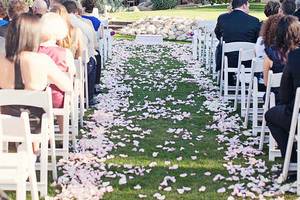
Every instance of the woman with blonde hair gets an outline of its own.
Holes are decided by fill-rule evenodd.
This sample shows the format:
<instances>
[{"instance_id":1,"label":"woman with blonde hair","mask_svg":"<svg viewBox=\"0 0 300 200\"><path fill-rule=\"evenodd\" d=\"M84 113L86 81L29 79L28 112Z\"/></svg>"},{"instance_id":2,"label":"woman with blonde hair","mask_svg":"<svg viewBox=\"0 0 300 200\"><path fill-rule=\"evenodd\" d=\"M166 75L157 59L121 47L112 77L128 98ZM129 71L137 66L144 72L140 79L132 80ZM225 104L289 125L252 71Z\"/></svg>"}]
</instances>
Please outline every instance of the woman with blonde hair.
<instances>
[{"instance_id":1,"label":"woman with blonde hair","mask_svg":"<svg viewBox=\"0 0 300 200\"><path fill-rule=\"evenodd\" d=\"M76 71L74 60L72 52L68 49L61 47L57 45L57 41L62 40L67 36L68 31L68 27L66 23L61 16L55 13L47 13L42 16L41 21L41 36L42 42L39 48L39 52L48 55L56 64L58 69L69 74L70 78L74 76ZM62 108L64 104L64 92L59 89L55 84L51 84L50 86L52 90L52 100L54 108ZM58 122L61 131L63 129L63 116L57 116Z\"/></svg>"},{"instance_id":2,"label":"woman with blonde hair","mask_svg":"<svg viewBox=\"0 0 300 200\"><path fill-rule=\"evenodd\" d=\"M68 32L67 36L63 39L62 40L58 40L57 44L62 47L70 49L73 54L74 58L76 59L80 57L81 57L83 49L83 44L82 39L83 35L80 29L73 27L70 21L69 15L66 9L63 5L59 4L54 4L51 9L50 11L58 14L64 19L67 24L68 28Z\"/></svg>"}]
</instances>

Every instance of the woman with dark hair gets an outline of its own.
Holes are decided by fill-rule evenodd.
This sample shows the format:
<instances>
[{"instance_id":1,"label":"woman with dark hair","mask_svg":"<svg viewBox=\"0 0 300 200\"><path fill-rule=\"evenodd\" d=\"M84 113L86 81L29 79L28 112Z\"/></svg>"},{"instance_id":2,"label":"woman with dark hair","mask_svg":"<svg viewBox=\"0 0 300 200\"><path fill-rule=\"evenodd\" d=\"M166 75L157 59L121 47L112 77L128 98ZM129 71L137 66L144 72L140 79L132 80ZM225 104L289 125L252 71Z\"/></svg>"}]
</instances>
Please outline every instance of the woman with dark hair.
<instances>
[{"instance_id":1,"label":"woman with dark hair","mask_svg":"<svg viewBox=\"0 0 300 200\"><path fill-rule=\"evenodd\" d=\"M285 156L289 134L289 130L291 122L292 115L295 96L296 91L297 87L300 87L300 71L299 67L300 59L300 50L298 47L300 43L300 25L297 18L292 16L284 16L280 21L278 25L278 37L276 40L276 44L280 49L279 54L286 64L281 81L281 84L279 92L279 96L280 104L272 108L266 113L265 118L272 135L276 141L283 157ZM296 148L293 148L291 162L297 162Z\"/></svg>"},{"instance_id":2,"label":"woman with dark hair","mask_svg":"<svg viewBox=\"0 0 300 200\"><path fill-rule=\"evenodd\" d=\"M265 13L266 17L270 17L270 16L278 14L280 6L280 3L278 1L270 0L266 5L264 11L264 15Z\"/></svg>"},{"instance_id":3,"label":"woman with dark hair","mask_svg":"<svg viewBox=\"0 0 300 200\"><path fill-rule=\"evenodd\" d=\"M81 2L82 6L84 9L84 13L82 14L82 18L90 20L90 21L92 24L95 31L97 32L100 27L101 23L101 22L97 17L93 16L93 10L95 6L96 2L95 0L82 0Z\"/></svg>"},{"instance_id":4,"label":"woman with dark hair","mask_svg":"<svg viewBox=\"0 0 300 200\"><path fill-rule=\"evenodd\" d=\"M273 16L270 23L270 27L264 27L263 31L264 33L264 39L266 46L265 50L266 54L264 61L264 79L265 85L267 85L268 77L269 70L271 70L275 73L279 73L283 71L284 66L286 65L288 53L292 50L296 49L300 43L300 37L295 37L297 34L297 26L294 25L298 22L297 18L291 16L287 17ZM270 33L270 28L275 28L273 27L277 27L275 31Z\"/></svg>"},{"instance_id":5,"label":"woman with dark hair","mask_svg":"<svg viewBox=\"0 0 300 200\"><path fill-rule=\"evenodd\" d=\"M24 13L12 20L8 28L8 33L6 37L6 56L0 56L0 88L5 89L34 90L43 91L48 85L50 83L57 85L57 87L63 91L72 91L72 82L66 74L60 71L54 62L46 55L37 52L40 44L40 21L39 17L32 14ZM21 112L25 110L29 112L30 116L30 125L33 133L39 133L41 124L40 120L44 111L40 108L18 105L14 106L7 106L1 107L1 113L7 114L15 116L19 116ZM38 144L34 144L34 149L35 153L38 149Z\"/></svg>"}]
</instances>

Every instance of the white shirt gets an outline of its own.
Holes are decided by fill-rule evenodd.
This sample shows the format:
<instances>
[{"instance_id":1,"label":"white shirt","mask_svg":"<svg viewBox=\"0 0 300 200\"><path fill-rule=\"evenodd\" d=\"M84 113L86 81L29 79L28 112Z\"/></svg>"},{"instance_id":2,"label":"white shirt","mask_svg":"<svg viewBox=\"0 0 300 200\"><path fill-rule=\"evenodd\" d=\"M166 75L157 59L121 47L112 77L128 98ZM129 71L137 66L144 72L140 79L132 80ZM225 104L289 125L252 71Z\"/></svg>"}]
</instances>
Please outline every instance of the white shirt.
<instances>
[{"instance_id":1,"label":"white shirt","mask_svg":"<svg viewBox=\"0 0 300 200\"><path fill-rule=\"evenodd\" d=\"M265 46L263 40L263 39L260 35L260 38L259 36L255 45L255 51L256 57L261 57L262 59L265 55Z\"/></svg>"},{"instance_id":2,"label":"white shirt","mask_svg":"<svg viewBox=\"0 0 300 200\"><path fill-rule=\"evenodd\" d=\"M94 29L87 23L80 18L73 14L70 14L70 18L71 24L75 27L79 28L82 32L85 37L87 42L86 44L88 52L88 54L89 58L93 57L95 60L96 50L95 52L96 39L96 35Z\"/></svg>"}]
</instances>

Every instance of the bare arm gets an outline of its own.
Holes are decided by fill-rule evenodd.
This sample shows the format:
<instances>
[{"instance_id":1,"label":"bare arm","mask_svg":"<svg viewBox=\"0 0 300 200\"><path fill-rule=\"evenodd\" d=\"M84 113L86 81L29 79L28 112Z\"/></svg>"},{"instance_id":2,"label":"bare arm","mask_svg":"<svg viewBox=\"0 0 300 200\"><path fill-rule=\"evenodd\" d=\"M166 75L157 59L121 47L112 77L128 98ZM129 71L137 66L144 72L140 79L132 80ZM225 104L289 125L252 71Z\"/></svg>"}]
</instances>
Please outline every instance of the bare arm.
<instances>
[{"instance_id":1,"label":"bare arm","mask_svg":"<svg viewBox=\"0 0 300 200\"><path fill-rule=\"evenodd\" d=\"M263 64L264 68L263 74L264 82L265 86L267 86L268 81L268 77L269 71L271 68L273 64L273 63L269 58L268 56L265 56Z\"/></svg>"},{"instance_id":2,"label":"bare arm","mask_svg":"<svg viewBox=\"0 0 300 200\"><path fill-rule=\"evenodd\" d=\"M44 56L43 64L47 70L47 77L49 82L56 85L60 90L65 91L72 91L73 87L71 79L69 77L68 73L65 73L63 72L59 69L51 58Z\"/></svg>"},{"instance_id":3,"label":"bare arm","mask_svg":"<svg viewBox=\"0 0 300 200\"><path fill-rule=\"evenodd\" d=\"M68 72L71 77L73 77L75 75L76 71L74 60L72 53L69 49L65 49L67 50L66 55L66 59L68 68Z\"/></svg>"}]
</instances>

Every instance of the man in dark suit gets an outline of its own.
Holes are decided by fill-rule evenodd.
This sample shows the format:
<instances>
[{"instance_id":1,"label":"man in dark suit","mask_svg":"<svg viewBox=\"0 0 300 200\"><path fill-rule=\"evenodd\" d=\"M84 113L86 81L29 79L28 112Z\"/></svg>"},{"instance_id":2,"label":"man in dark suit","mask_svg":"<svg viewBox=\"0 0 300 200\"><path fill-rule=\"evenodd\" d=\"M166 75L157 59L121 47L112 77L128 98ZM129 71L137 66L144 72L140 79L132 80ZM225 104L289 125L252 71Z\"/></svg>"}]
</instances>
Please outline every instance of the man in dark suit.
<instances>
[{"instance_id":1,"label":"man in dark suit","mask_svg":"<svg viewBox=\"0 0 300 200\"><path fill-rule=\"evenodd\" d=\"M215 34L220 41L223 36L223 40L227 43L234 42L247 42L256 43L257 39L259 35L261 24L258 19L248 14L249 10L249 4L248 0L232 0L232 7L233 11L229 13L222 14L219 16L215 30ZM227 54L228 58L228 62L229 66L237 66L238 54L239 53L235 52L233 53ZM217 66L216 69L217 71L221 69L221 42L217 48L216 59ZM233 75L229 76L229 84L231 85L235 83Z\"/></svg>"},{"instance_id":2,"label":"man in dark suit","mask_svg":"<svg viewBox=\"0 0 300 200\"><path fill-rule=\"evenodd\" d=\"M297 9L295 13L294 12L294 16L296 16L299 20L300 22L300 0L296 0L295 2L296 6L296 10Z\"/></svg>"}]
</instances>

